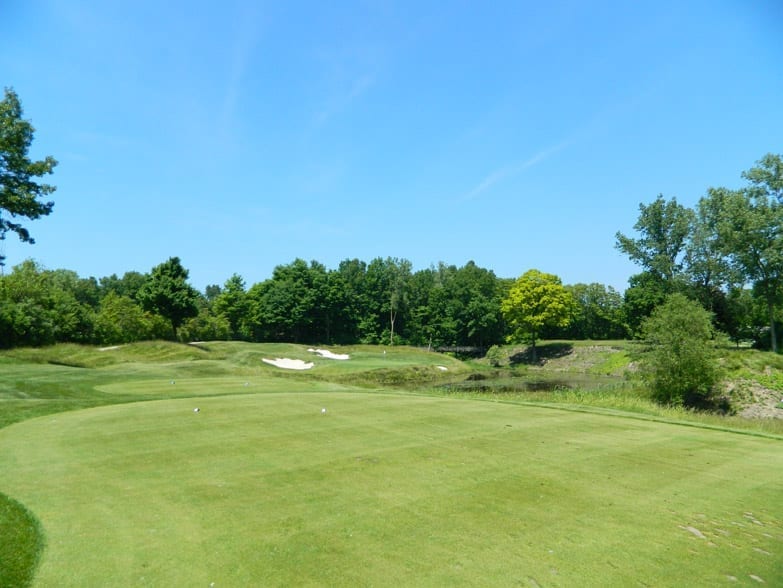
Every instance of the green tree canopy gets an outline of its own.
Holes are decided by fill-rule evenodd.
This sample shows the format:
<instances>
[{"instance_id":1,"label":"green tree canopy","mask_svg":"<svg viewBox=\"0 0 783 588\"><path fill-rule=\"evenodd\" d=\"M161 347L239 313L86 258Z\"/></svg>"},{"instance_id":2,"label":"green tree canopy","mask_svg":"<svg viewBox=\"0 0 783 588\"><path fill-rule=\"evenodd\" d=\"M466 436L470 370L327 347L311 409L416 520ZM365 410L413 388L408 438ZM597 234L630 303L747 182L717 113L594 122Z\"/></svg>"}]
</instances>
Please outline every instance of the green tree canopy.
<instances>
[{"instance_id":1,"label":"green tree canopy","mask_svg":"<svg viewBox=\"0 0 783 588\"><path fill-rule=\"evenodd\" d=\"M717 245L730 263L740 282L753 283L753 292L766 302L769 320L770 340L773 351L778 351L775 315L777 307L783 304L783 204L780 200L782 181L780 156L768 155L753 168L742 175L752 184L741 190L711 189L699 205L714 210Z\"/></svg>"},{"instance_id":2,"label":"green tree canopy","mask_svg":"<svg viewBox=\"0 0 783 588\"><path fill-rule=\"evenodd\" d=\"M138 297L143 309L160 315L169 320L176 340L179 328L185 320L198 314L198 307L197 302L199 295L197 291L187 283L188 272L182 265L178 257L173 257L165 262L153 268L149 278L138 292Z\"/></svg>"},{"instance_id":3,"label":"green tree canopy","mask_svg":"<svg viewBox=\"0 0 783 588\"><path fill-rule=\"evenodd\" d=\"M694 215L693 211L677 203L675 197L667 202L661 194L651 205L640 204L640 216L634 228L641 236L637 239L633 239L620 233L616 233L616 248L628 255L630 259L664 281L669 282L681 272L686 244L691 232Z\"/></svg>"},{"instance_id":4,"label":"green tree canopy","mask_svg":"<svg viewBox=\"0 0 783 588\"><path fill-rule=\"evenodd\" d=\"M532 269L521 276L511 287L507 296L501 303L501 310L508 325L512 330L510 337L512 339L528 341L532 346L533 358L536 358L536 342L543 328L548 327L565 327L569 324L574 311L575 304L572 295L563 285L557 276Z\"/></svg>"},{"instance_id":5,"label":"green tree canopy","mask_svg":"<svg viewBox=\"0 0 783 588\"><path fill-rule=\"evenodd\" d=\"M565 287L572 295L575 301L574 312L571 323L565 333L568 338L585 339L622 339L628 335L623 310L623 297L613 287L597 283L585 284L581 283Z\"/></svg>"},{"instance_id":6,"label":"green tree canopy","mask_svg":"<svg viewBox=\"0 0 783 588\"><path fill-rule=\"evenodd\" d=\"M658 401L668 404L695 406L703 406L712 400L715 385L721 377L715 357L714 332L710 313L703 309L698 302L690 300L682 294L677 293L672 295L647 318L643 326L644 339L648 349L642 356L641 367L642 373Z\"/></svg>"},{"instance_id":7,"label":"green tree canopy","mask_svg":"<svg viewBox=\"0 0 783 588\"><path fill-rule=\"evenodd\" d=\"M775 199L779 204L783 204L783 159L781 155L769 153L757 162L756 166L747 171L742 173L742 177L750 182L752 186L752 190L756 191L758 196L764 198Z\"/></svg>"},{"instance_id":8,"label":"green tree canopy","mask_svg":"<svg viewBox=\"0 0 783 588\"><path fill-rule=\"evenodd\" d=\"M29 231L14 219L21 217L35 219L50 214L55 203L39 200L55 191L55 187L44 183L37 183L34 179L51 173L57 162L50 156L40 161L29 160L28 151L33 140L34 129L30 122L22 118L23 111L17 94L11 88L6 88L4 98L0 103L0 240L4 239L7 232L15 232L23 242L34 243ZM0 267L5 259L0 255Z\"/></svg>"},{"instance_id":9,"label":"green tree canopy","mask_svg":"<svg viewBox=\"0 0 783 588\"><path fill-rule=\"evenodd\" d=\"M231 339L249 339L250 331L248 324L250 307L246 292L244 280L237 274L233 274L226 282L224 287L212 301L212 309L216 315L225 317L228 322Z\"/></svg>"}]
</instances>

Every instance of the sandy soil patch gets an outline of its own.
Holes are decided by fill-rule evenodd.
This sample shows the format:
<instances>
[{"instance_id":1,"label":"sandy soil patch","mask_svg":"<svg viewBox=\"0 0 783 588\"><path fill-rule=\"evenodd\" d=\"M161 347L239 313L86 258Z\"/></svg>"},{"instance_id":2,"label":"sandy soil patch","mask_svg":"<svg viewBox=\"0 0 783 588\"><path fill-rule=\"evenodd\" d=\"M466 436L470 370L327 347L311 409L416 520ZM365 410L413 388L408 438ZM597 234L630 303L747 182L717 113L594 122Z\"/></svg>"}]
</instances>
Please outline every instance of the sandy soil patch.
<instances>
[{"instance_id":1,"label":"sandy soil patch","mask_svg":"<svg viewBox=\"0 0 783 588\"><path fill-rule=\"evenodd\" d=\"M270 359L264 358L261 361L279 368L295 370L305 370L310 369L314 366L314 362L305 362L301 360L285 358Z\"/></svg>"},{"instance_id":2,"label":"sandy soil patch","mask_svg":"<svg viewBox=\"0 0 783 588\"><path fill-rule=\"evenodd\" d=\"M783 419L783 408L779 407L783 400L783 393L766 388L754 381L748 380L738 382L732 384L727 387L727 391L732 392L738 385L749 396L739 410L739 415L746 418L772 418Z\"/></svg>"},{"instance_id":3,"label":"sandy soil patch","mask_svg":"<svg viewBox=\"0 0 783 588\"><path fill-rule=\"evenodd\" d=\"M312 353L315 353L324 358L338 360L347 360L351 357L347 354L336 354L328 350L320 349L311 349L313 348L307 350Z\"/></svg>"}]
</instances>

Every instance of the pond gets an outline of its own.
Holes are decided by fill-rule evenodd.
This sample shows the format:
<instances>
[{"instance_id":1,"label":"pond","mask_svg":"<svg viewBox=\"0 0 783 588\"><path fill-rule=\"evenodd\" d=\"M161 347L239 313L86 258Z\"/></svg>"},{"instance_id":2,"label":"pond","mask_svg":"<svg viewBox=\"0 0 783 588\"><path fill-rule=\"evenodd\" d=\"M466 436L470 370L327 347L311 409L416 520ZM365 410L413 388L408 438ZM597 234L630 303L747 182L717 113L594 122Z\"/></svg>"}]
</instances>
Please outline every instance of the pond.
<instances>
[{"instance_id":1,"label":"pond","mask_svg":"<svg viewBox=\"0 0 783 588\"><path fill-rule=\"evenodd\" d=\"M521 377L486 377L478 378L474 375L467 379L442 385L438 388L449 391L481 392L496 393L541 392L551 392L569 390L595 390L608 387L617 387L625 385L625 380L620 377L565 373L551 374L532 373Z\"/></svg>"}]
</instances>

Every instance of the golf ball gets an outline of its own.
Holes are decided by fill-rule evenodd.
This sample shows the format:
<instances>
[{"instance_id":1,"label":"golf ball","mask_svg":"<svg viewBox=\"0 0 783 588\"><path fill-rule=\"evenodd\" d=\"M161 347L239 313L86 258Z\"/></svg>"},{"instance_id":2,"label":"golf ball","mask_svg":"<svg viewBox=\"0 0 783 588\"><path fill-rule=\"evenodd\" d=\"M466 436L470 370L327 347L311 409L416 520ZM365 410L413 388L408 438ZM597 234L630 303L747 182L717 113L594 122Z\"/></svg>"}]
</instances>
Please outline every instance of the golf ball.
<instances>
[{"instance_id":1,"label":"golf ball","mask_svg":"<svg viewBox=\"0 0 783 588\"><path fill-rule=\"evenodd\" d=\"M194 408L193 411L197 413L201 411L200 410L199 408Z\"/></svg>"},{"instance_id":2,"label":"golf ball","mask_svg":"<svg viewBox=\"0 0 783 588\"><path fill-rule=\"evenodd\" d=\"M326 408L322 408L321 411L322 414L324 414L328 411L327 410Z\"/></svg>"}]
</instances>

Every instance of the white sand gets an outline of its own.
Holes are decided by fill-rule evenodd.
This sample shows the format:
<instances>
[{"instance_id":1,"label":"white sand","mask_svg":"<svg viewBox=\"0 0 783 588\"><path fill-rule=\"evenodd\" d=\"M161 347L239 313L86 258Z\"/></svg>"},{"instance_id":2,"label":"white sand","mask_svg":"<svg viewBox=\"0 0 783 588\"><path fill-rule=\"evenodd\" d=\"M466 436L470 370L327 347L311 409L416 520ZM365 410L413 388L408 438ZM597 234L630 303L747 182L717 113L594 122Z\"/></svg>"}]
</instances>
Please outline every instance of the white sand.
<instances>
[{"instance_id":1,"label":"white sand","mask_svg":"<svg viewBox=\"0 0 783 588\"><path fill-rule=\"evenodd\" d=\"M347 360L351 357L347 354L336 354L328 350L320 349L308 349L309 352L315 353L324 358L338 360Z\"/></svg>"},{"instance_id":2,"label":"white sand","mask_svg":"<svg viewBox=\"0 0 783 588\"><path fill-rule=\"evenodd\" d=\"M438 365L436 368L442 371L448 371L448 369L447 367Z\"/></svg>"},{"instance_id":3,"label":"white sand","mask_svg":"<svg viewBox=\"0 0 783 588\"><path fill-rule=\"evenodd\" d=\"M98 351L102 351L100 352L118 349L122 346L116 345L115 346L111 346L99 348Z\"/></svg>"},{"instance_id":4,"label":"white sand","mask_svg":"<svg viewBox=\"0 0 783 588\"><path fill-rule=\"evenodd\" d=\"M263 358L262 361L268 364L273 365L279 368L295 370L303 370L310 369L314 366L314 362L305 362L301 360L283 358L269 359Z\"/></svg>"}]
</instances>

